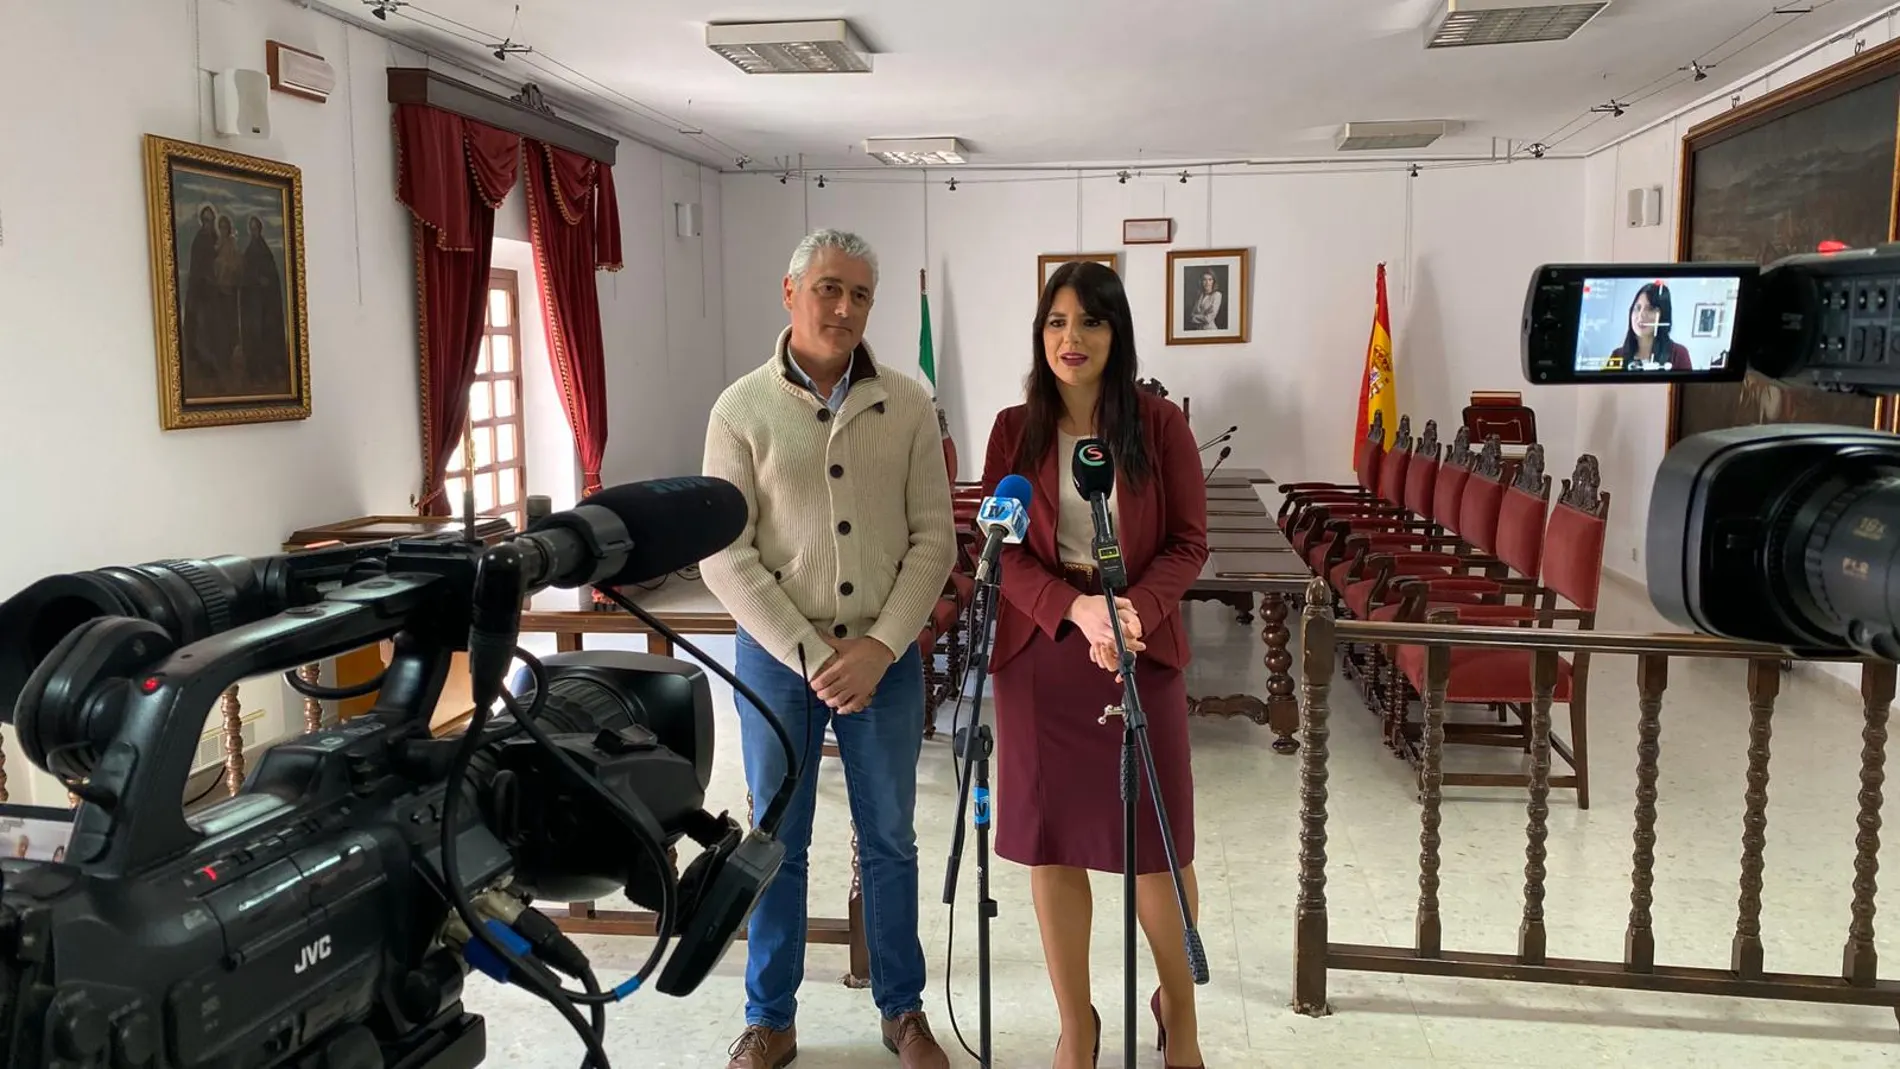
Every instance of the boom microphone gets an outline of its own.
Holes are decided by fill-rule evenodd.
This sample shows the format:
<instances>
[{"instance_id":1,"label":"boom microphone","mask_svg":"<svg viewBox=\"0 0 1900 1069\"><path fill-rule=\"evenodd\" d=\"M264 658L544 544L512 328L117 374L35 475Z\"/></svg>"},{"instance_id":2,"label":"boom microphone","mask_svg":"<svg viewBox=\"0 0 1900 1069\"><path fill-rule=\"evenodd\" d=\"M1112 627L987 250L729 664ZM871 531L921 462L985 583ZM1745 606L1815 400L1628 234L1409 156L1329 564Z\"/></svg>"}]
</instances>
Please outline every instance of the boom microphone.
<instances>
[{"instance_id":1,"label":"boom microphone","mask_svg":"<svg viewBox=\"0 0 1900 1069\"><path fill-rule=\"evenodd\" d=\"M550 514L515 541L538 548L543 559L526 567L528 585L564 588L640 583L664 576L722 550L741 534L749 514L744 497L732 484L713 477L689 476L616 485L594 493L571 510Z\"/></svg>"},{"instance_id":2,"label":"boom microphone","mask_svg":"<svg viewBox=\"0 0 1900 1069\"><path fill-rule=\"evenodd\" d=\"M988 536L976 569L975 578L980 584L988 581L1003 543L1021 543L1029 523L1028 508L1033 496L1033 488L1026 478L1013 473L1000 480L994 493L982 502L976 521L979 529L986 531Z\"/></svg>"}]
</instances>

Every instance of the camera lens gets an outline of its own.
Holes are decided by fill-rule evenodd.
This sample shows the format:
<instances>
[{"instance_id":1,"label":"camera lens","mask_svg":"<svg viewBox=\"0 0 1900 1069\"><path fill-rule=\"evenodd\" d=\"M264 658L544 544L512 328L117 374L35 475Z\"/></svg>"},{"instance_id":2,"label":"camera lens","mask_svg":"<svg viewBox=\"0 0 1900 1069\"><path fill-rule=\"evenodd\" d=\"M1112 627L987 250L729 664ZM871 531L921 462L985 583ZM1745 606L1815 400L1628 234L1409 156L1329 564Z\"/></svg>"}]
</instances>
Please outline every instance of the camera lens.
<instances>
[{"instance_id":1,"label":"camera lens","mask_svg":"<svg viewBox=\"0 0 1900 1069\"><path fill-rule=\"evenodd\" d=\"M1783 558L1790 574L1805 581L1786 584L1814 627L1835 635L1860 652L1888 659L1900 659L1900 591L1894 587L1900 572L1894 555L1900 550L1900 466L1846 462L1822 475L1791 516Z\"/></svg>"},{"instance_id":2,"label":"camera lens","mask_svg":"<svg viewBox=\"0 0 1900 1069\"><path fill-rule=\"evenodd\" d=\"M47 577L34 583L0 605L0 721L10 722L17 697L35 668L61 639L86 620L112 615L142 618L159 625L181 645L263 617L282 608L265 596L258 570L248 558L231 556L200 560L173 560Z\"/></svg>"}]
</instances>

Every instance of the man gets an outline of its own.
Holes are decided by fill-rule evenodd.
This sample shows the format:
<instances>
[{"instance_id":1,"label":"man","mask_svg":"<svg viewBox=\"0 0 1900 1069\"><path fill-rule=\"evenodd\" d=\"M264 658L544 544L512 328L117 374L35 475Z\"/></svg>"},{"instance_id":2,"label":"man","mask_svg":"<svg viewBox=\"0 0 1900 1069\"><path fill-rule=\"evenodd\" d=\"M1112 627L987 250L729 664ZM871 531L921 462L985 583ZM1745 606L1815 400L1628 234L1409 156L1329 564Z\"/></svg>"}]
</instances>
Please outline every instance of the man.
<instances>
[{"instance_id":1,"label":"man","mask_svg":"<svg viewBox=\"0 0 1900 1069\"><path fill-rule=\"evenodd\" d=\"M923 716L923 683L917 635L942 593L953 560L955 537L941 439L931 396L914 378L881 371L862 339L878 283L875 254L857 235L821 229L799 242L782 286L790 321L767 362L729 387L716 403L708 426L704 471L737 485L750 506L747 526L733 545L703 563L703 578L738 623L736 672L783 721L804 772L779 830L787 858L751 915L748 934L746 1030L732 1047L729 1069L780 1069L796 1058L795 995L804 971L808 870L818 768L827 722L837 737L858 841L874 1000L882 1016L882 1039L905 1069L947 1069L949 1062L921 1010L926 968L918 932L918 872L913 819ZM785 773L785 752L757 708L738 698L746 776L758 812L764 812Z\"/></svg>"}]
</instances>

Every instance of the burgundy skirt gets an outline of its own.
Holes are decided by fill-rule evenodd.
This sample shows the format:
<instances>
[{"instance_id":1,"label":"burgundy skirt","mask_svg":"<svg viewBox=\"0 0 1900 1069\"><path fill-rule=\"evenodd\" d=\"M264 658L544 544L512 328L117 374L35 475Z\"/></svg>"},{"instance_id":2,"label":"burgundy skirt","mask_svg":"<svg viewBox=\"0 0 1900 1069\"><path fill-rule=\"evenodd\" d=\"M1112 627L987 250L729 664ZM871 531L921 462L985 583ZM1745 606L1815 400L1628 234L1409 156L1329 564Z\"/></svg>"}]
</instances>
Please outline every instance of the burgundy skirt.
<instances>
[{"instance_id":1,"label":"burgundy skirt","mask_svg":"<svg viewBox=\"0 0 1900 1069\"><path fill-rule=\"evenodd\" d=\"M1123 720L1116 715L1099 724L1105 706L1122 704L1122 684L1091 661L1089 645L1080 630L1065 624L1057 641L1040 632L992 678L996 728L995 852L1005 859L1028 866L1068 866L1108 872L1123 872L1124 833L1120 783ZM1158 778L1179 862L1185 866L1194 859L1192 771L1187 730L1188 706L1184 674L1138 655L1136 677ZM1136 872L1166 872L1166 859L1148 783L1137 758Z\"/></svg>"}]
</instances>

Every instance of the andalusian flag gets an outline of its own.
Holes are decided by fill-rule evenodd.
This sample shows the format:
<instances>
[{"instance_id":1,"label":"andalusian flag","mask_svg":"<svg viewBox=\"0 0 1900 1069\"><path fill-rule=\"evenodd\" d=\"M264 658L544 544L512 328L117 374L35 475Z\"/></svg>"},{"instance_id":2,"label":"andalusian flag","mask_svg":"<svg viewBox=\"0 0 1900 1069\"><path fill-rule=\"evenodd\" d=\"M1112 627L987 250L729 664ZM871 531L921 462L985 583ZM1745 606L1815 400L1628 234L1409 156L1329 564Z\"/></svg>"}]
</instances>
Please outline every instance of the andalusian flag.
<instances>
[{"instance_id":1,"label":"andalusian flag","mask_svg":"<svg viewBox=\"0 0 1900 1069\"><path fill-rule=\"evenodd\" d=\"M937 392L937 381L931 321L926 282L927 272L920 268L920 309L919 366L930 385L933 402ZM937 404L937 413L942 437L949 438L947 419L940 404Z\"/></svg>"},{"instance_id":2,"label":"andalusian flag","mask_svg":"<svg viewBox=\"0 0 1900 1069\"><path fill-rule=\"evenodd\" d=\"M1382 413L1385 445L1389 449L1397 430L1398 419L1390 321L1386 281L1386 265L1381 262L1378 266L1375 317L1362 377L1353 443L1355 449L1365 438L1374 413Z\"/></svg>"}]
</instances>

